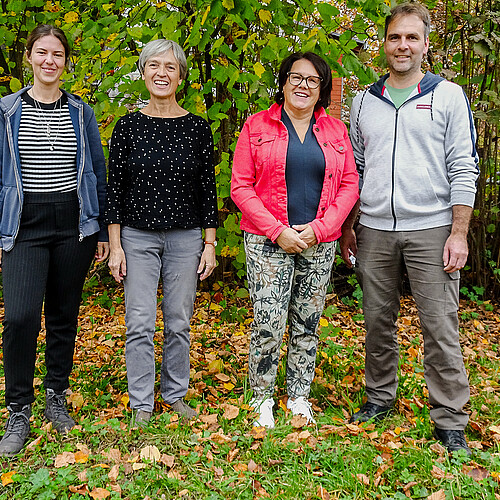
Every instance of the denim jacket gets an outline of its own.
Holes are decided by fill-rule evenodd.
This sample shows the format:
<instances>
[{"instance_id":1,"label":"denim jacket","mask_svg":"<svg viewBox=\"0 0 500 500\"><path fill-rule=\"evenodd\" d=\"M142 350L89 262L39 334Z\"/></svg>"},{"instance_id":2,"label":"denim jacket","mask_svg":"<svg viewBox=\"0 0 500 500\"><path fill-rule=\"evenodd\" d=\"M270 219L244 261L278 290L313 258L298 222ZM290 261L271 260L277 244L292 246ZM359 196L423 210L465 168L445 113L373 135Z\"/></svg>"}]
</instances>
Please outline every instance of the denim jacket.
<instances>
[{"instance_id":1,"label":"denim jacket","mask_svg":"<svg viewBox=\"0 0 500 500\"><path fill-rule=\"evenodd\" d=\"M106 193L106 167L97 123L92 109L77 96L68 93L63 90L68 99L69 111L74 128L77 141L77 192L80 210L79 228L80 240L99 231L99 241L108 241L107 230L102 220ZM19 229L24 198L18 142L18 138L22 109L21 95L31 87L27 87L15 93L0 99L0 248L8 251L13 248Z\"/></svg>"}]
</instances>

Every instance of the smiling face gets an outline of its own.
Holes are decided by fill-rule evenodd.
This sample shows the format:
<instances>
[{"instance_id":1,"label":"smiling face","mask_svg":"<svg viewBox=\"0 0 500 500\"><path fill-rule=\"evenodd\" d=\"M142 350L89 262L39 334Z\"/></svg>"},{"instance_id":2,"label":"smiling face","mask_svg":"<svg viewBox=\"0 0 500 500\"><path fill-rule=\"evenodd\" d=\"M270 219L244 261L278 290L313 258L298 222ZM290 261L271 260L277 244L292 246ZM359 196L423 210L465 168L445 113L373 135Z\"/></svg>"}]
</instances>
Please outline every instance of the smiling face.
<instances>
[{"instance_id":1,"label":"smiling face","mask_svg":"<svg viewBox=\"0 0 500 500\"><path fill-rule=\"evenodd\" d=\"M424 57L427 53L429 45L429 39L425 37L424 23L416 14L398 16L389 24L386 37L384 44L384 49L392 78L404 78L407 80L421 75L421 64Z\"/></svg>"},{"instance_id":2,"label":"smiling face","mask_svg":"<svg viewBox=\"0 0 500 500\"><path fill-rule=\"evenodd\" d=\"M293 113L308 113L313 114L315 106L319 99L321 86L314 89L308 88L305 79L298 85L291 85L288 78L283 88L285 110L289 110ZM298 59L292 66L290 72L298 74L303 77L314 76L318 77L320 76L311 62L306 59Z\"/></svg>"},{"instance_id":3,"label":"smiling face","mask_svg":"<svg viewBox=\"0 0 500 500\"><path fill-rule=\"evenodd\" d=\"M59 39L53 35L46 35L35 41L32 47L31 52L26 54L27 58L33 69L34 83L36 85L53 86L51 85L59 86L60 78L65 68L65 48Z\"/></svg>"},{"instance_id":4,"label":"smiling face","mask_svg":"<svg viewBox=\"0 0 500 500\"><path fill-rule=\"evenodd\" d=\"M150 93L152 98L157 98L162 99L175 97L175 93L179 84L183 81L180 77L179 63L175 57L172 50L153 56L146 61L143 75L143 79L147 88Z\"/></svg>"}]
</instances>

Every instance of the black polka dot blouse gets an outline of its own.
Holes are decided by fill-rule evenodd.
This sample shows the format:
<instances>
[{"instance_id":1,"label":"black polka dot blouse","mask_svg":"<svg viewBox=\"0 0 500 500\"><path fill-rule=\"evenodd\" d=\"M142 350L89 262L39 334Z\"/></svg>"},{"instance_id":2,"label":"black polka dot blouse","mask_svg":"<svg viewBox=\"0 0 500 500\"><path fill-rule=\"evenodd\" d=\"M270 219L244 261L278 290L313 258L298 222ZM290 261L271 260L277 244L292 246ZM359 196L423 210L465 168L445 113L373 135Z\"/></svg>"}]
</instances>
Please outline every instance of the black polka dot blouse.
<instances>
[{"instance_id":1,"label":"black polka dot blouse","mask_svg":"<svg viewBox=\"0 0 500 500\"><path fill-rule=\"evenodd\" d=\"M119 224L141 229L191 228L195 227L212 228L217 227L217 206L215 176L213 164L213 139L209 125L203 118L190 114L175 118L150 117L138 111L119 119L114 129L110 145L108 186L105 219L107 224Z\"/></svg>"}]
</instances>

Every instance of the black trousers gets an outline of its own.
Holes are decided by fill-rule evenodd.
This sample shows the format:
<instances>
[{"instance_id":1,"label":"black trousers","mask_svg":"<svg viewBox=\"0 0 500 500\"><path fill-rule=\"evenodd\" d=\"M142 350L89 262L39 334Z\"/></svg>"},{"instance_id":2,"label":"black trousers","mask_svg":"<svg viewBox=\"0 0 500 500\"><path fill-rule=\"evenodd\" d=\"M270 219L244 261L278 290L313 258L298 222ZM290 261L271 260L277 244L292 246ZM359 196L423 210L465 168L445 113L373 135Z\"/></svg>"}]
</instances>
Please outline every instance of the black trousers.
<instances>
[{"instance_id":1,"label":"black trousers","mask_svg":"<svg viewBox=\"0 0 500 500\"><path fill-rule=\"evenodd\" d=\"M19 230L14 247L8 252L2 252L2 268L5 314L3 336L3 355L5 378L5 393L6 403L31 404L34 400L33 382L36 357L37 340L41 325L42 306L44 302L46 337L45 360L47 372L44 382L45 387L61 392L69 387L69 377L72 369L79 308L84 281L95 252L98 234L79 240L79 207L76 192L45 194L26 193Z\"/></svg>"}]
</instances>

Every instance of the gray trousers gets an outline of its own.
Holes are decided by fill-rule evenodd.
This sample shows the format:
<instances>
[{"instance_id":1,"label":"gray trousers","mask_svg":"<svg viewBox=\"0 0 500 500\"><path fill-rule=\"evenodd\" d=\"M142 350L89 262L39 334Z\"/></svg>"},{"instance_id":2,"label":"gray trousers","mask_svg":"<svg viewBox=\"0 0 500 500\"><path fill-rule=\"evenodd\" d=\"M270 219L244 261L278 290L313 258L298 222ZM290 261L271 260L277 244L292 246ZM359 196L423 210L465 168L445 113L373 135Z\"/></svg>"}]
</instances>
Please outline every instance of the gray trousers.
<instances>
[{"instance_id":1,"label":"gray trousers","mask_svg":"<svg viewBox=\"0 0 500 500\"><path fill-rule=\"evenodd\" d=\"M254 317L251 333L249 352L249 381L255 397L265 398L273 395L282 342L287 320L289 324L289 335L286 372L287 394L294 399L301 396L308 397L315 372L316 355L318 340L317 327L324 307L326 292L335 253L335 242L328 242L315 245L299 254L289 254L263 236L245 233L245 247L249 290L253 305Z\"/></svg>"},{"instance_id":2,"label":"gray trousers","mask_svg":"<svg viewBox=\"0 0 500 500\"><path fill-rule=\"evenodd\" d=\"M126 313L125 319L127 328L126 355L127 374L130 406L134 409L153 411L155 372L154 337L157 305L157 291L160 274L163 281L163 304L164 335L160 385L162 397L169 405L185 396L189 382L190 320L192 316L198 277L197 271L203 247L201 229L142 230L123 226L121 234L121 243L126 256L127 272L124 282Z\"/></svg>"},{"instance_id":3,"label":"gray trousers","mask_svg":"<svg viewBox=\"0 0 500 500\"><path fill-rule=\"evenodd\" d=\"M412 291L418 310L424 342L424 374L429 392L430 416L438 428L453 430L462 430L467 426L468 416L463 408L469 399L469 386L459 342L458 321L459 271L449 274L443 271L443 249L450 232L450 226L417 231L400 232L380 231L359 225L357 231L358 252L357 257L357 275L363 289L363 307L366 329L366 354L365 369L367 401L381 405L391 405L395 399L398 383L397 372L399 356L396 321L400 307L403 274L406 267Z\"/></svg>"}]
</instances>

